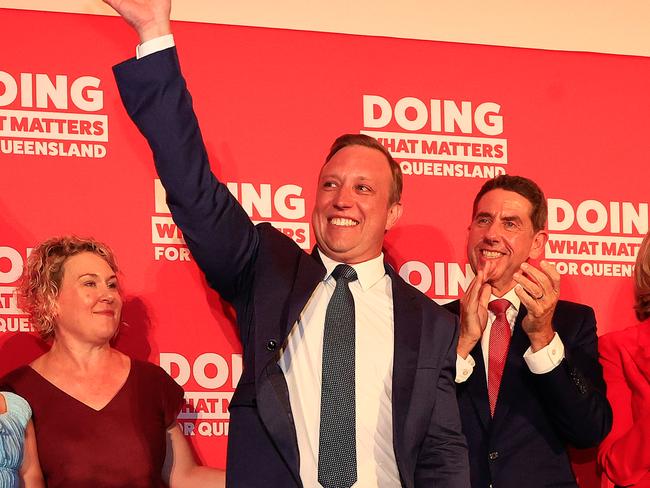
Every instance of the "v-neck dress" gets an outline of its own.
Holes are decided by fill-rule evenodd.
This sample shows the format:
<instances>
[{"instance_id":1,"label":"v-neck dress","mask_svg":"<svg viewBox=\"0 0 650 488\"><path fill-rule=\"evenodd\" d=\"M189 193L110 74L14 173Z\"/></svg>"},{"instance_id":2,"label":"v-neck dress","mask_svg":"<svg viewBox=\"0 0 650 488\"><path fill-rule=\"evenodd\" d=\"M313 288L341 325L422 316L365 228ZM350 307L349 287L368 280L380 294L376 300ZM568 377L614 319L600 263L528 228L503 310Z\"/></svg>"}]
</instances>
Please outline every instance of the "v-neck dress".
<instances>
[{"instance_id":1,"label":"v-neck dress","mask_svg":"<svg viewBox=\"0 0 650 488\"><path fill-rule=\"evenodd\" d=\"M75 399L52 384L29 366L20 367L7 375L2 382L27 400L31 406L40 463L48 488L80 488L84 487L121 488L155 488L163 486L161 473L166 451L166 430L175 420L183 404L183 389L159 366L132 359L129 374L123 386L103 409L96 410Z\"/></svg>"},{"instance_id":2,"label":"v-neck dress","mask_svg":"<svg viewBox=\"0 0 650 488\"><path fill-rule=\"evenodd\" d=\"M31 416L31 410L27 402L19 396L10 392L0 392L0 395L4 397L6 405L6 412L0 415L0 488L17 488L19 484L18 472L22 463L25 431L26 426Z\"/></svg>"}]
</instances>

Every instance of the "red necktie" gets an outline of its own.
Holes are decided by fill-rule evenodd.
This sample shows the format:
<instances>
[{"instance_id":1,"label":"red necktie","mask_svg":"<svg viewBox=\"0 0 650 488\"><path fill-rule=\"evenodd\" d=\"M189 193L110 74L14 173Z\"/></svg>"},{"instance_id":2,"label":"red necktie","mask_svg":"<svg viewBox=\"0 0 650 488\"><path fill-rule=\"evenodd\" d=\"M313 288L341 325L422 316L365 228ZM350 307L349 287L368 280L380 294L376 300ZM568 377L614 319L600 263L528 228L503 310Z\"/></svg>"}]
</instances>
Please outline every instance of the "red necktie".
<instances>
[{"instance_id":1,"label":"red necktie","mask_svg":"<svg viewBox=\"0 0 650 488\"><path fill-rule=\"evenodd\" d=\"M488 303L488 309L496 315L495 319L492 324L490 332L489 342L488 363L488 393L491 416L494 416L495 408L499 392L500 385L511 339L511 330L505 312L511 304L507 299L498 299Z\"/></svg>"}]
</instances>

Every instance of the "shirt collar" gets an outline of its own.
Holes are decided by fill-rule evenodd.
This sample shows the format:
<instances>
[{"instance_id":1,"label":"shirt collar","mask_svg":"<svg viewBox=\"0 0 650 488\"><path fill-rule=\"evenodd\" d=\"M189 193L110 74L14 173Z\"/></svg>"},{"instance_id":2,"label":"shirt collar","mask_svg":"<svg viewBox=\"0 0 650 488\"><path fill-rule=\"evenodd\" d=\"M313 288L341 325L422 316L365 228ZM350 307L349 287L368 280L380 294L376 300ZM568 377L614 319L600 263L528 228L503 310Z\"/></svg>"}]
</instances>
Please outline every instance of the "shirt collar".
<instances>
[{"instance_id":1,"label":"shirt collar","mask_svg":"<svg viewBox=\"0 0 650 488\"><path fill-rule=\"evenodd\" d=\"M514 287L501 297L498 297L494 295L490 296L489 302L502 298L507 299L511 303L511 307L518 313L521 305L521 301L519 297L516 293Z\"/></svg>"},{"instance_id":2,"label":"shirt collar","mask_svg":"<svg viewBox=\"0 0 650 488\"><path fill-rule=\"evenodd\" d=\"M363 291L366 291L373 286L386 274L384 264L384 256L381 252L377 257L364 262L350 265L356 271L359 283ZM323 280L325 282L330 279L331 274L338 264L348 264L335 261L328 257L318 249L317 249L322 262L326 269L326 274Z\"/></svg>"}]
</instances>

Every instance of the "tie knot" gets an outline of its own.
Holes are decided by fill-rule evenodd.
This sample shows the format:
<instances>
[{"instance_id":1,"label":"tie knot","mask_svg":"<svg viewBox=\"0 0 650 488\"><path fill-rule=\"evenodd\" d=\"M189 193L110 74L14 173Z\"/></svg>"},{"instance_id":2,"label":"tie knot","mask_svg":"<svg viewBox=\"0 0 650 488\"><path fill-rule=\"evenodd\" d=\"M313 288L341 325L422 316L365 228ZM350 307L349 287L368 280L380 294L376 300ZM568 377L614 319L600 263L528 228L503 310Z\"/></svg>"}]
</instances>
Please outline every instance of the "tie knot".
<instances>
[{"instance_id":1,"label":"tie knot","mask_svg":"<svg viewBox=\"0 0 650 488\"><path fill-rule=\"evenodd\" d=\"M505 312L511 304L507 299L499 299L491 301L488 305L488 309L496 315L504 314Z\"/></svg>"},{"instance_id":2,"label":"tie knot","mask_svg":"<svg viewBox=\"0 0 650 488\"><path fill-rule=\"evenodd\" d=\"M333 278L337 281L340 279L342 279L349 282L357 280L357 275L355 270L351 266L344 264L338 264L331 274Z\"/></svg>"}]
</instances>

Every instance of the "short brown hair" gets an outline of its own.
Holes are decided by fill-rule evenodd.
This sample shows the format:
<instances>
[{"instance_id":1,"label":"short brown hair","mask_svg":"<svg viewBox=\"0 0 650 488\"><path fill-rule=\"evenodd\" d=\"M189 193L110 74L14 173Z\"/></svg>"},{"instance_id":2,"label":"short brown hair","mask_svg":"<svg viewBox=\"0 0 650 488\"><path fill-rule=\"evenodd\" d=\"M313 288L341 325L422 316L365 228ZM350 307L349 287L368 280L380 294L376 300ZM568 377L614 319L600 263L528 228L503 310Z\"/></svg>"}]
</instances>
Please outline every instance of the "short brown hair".
<instances>
[{"instance_id":1,"label":"short brown hair","mask_svg":"<svg viewBox=\"0 0 650 488\"><path fill-rule=\"evenodd\" d=\"M477 194L474 200L472 214L473 218L476 214L478 203L484 194L496 189L501 189L518 193L529 201L532 207L531 216L530 215L535 233L545 228L548 214L548 209L546 199L542 190L533 180L523 177L503 174L485 182Z\"/></svg>"},{"instance_id":2,"label":"short brown hair","mask_svg":"<svg viewBox=\"0 0 650 488\"><path fill-rule=\"evenodd\" d=\"M634 286L635 302L634 307L637 318L642 321L650 317L650 231L643 240L638 251L634 273Z\"/></svg>"},{"instance_id":3,"label":"short brown hair","mask_svg":"<svg viewBox=\"0 0 650 488\"><path fill-rule=\"evenodd\" d=\"M362 134L345 134L338 137L333 143L325 160L325 165L339 151L344 148L350 146L361 146L366 147L380 151L387 159L391 171L392 179L392 185L389 203L391 204L400 203L403 186L403 178L401 168L386 148L374 138L370 136Z\"/></svg>"},{"instance_id":4,"label":"short brown hair","mask_svg":"<svg viewBox=\"0 0 650 488\"><path fill-rule=\"evenodd\" d=\"M103 258L114 272L118 272L114 255L110 248L101 242L88 238L81 238L74 236L64 236L48 239L35 247L27 259L18 291L21 308L31 316L32 323L43 339L48 339L54 335L55 315L55 304L60 288L63 276L63 266L66 260L72 256L85 252L93 253Z\"/></svg>"}]
</instances>

